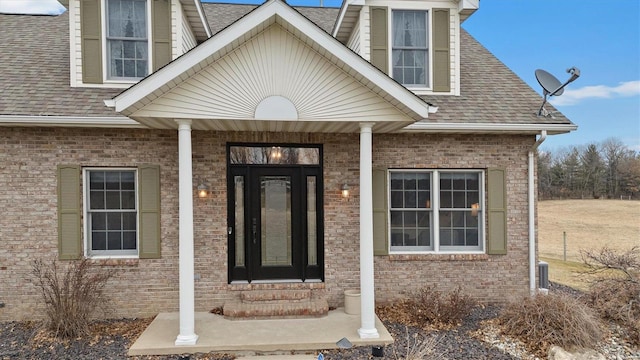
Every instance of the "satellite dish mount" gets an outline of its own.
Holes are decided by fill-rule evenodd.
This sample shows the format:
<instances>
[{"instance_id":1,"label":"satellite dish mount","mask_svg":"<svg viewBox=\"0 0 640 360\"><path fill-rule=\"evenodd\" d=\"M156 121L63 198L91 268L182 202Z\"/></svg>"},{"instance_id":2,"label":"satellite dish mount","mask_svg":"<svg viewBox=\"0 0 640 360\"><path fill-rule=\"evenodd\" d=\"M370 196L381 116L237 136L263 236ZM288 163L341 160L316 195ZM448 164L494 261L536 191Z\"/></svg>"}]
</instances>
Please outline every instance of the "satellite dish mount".
<instances>
[{"instance_id":1,"label":"satellite dish mount","mask_svg":"<svg viewBox=\"0 0 640 360\"><path fill-rule=\"evenodd\" d=\"M571 74L571 77L563 84L555 77L546 71L538 68L535 72L536 79L543 89L544 100L536 116L550 116L550 114L544 107L549 97L562 95L566 86L577 79L580 75L580 71L577 67L572 67L567 69L567 73Z\"/></svg>"}]
</instances>

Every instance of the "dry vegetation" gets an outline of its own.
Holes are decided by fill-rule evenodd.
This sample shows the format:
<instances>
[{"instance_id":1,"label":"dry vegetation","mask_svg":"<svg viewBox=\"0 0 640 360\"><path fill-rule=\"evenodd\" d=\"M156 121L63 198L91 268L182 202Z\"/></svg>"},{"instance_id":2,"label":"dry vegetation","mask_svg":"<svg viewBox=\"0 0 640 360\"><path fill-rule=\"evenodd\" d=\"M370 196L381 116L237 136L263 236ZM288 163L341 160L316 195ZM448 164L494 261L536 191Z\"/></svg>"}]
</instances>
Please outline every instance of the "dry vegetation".
<instances>
[{"instance_id":1,"label":"dry vegetation","mask_svg":"<svg viewBox=\"0 0 640 360\"><path fill-rule=\"evenodd\" d=\"M613 250L626 250L634 246L640 245L640 201L618 200L548 200L538 202L538 224L539 256L548 258L563 259L563 230L567 235L567 258L572 261L581 262L581 250L589 250L598 249L606 245Z\"/></svg>"}]
</instances>

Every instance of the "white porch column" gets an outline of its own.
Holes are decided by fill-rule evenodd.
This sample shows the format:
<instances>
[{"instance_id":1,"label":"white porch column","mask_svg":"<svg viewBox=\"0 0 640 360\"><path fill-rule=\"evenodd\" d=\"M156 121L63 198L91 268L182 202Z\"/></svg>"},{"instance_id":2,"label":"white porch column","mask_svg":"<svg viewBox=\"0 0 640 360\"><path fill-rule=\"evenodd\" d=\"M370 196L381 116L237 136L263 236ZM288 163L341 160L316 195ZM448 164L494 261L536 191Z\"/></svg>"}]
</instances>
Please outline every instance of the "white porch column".
<instances>
[{"instance_id":1,"label":"white porch column","mask_svg":"<svg viewBox=\"0 0 640 360\"><path fill-rule=\"evenodd\" d=\"M361 303L361 328L357 330L361 338L378 338L379 334L375 326L375 303L374 280L374 258L373 235L373 207L372 184L372 131L373 123L361 123L360 144L360 281Z\"/></svg>"},{"instance_id":2,"label":"white porch column","mask_svg":"<svg viewBox=\"0 0 640 360\"><path fill-rule=\"evenodd\" d=\"M193 223L192 158L191 133L191 120L178 120L179 169L179 321L180 331L175 341L175 346L196 344L198 337L195 333L195 309L194 282L194 246Z\"/></svg>"}]
</instances>

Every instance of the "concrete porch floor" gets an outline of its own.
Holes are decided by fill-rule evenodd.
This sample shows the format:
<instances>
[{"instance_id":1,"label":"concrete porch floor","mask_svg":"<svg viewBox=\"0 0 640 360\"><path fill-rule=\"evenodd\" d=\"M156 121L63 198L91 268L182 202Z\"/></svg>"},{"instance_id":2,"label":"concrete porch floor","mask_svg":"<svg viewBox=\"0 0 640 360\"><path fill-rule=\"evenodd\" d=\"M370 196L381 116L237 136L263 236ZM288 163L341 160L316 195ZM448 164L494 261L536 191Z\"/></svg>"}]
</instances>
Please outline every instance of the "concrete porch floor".
<instances>
[{"instance_id":1,"label":"concrete porch floor","mask_svg":"<svg viewBox=\"0 0 640 360\"><path fill-rule=\"evenodd\" d=\"M218 352L224 352L236 354L253 354L317 350L338 348L336 342L346 337L354 346L377 345L386 345L392 343L393 339L380 320L376 317L376 327L380 335L379 339L360 339L357 330L360 326L360 315L347 315L342 307L329 312L327 317L307 319L249 320L228 320L221 316L198 311L195 315L195 332L199 337L195 346L175 346L174 343L179 331L179 313L160 313L129 349L129 356L183 354Z\"/></svg>"}]
</instances>

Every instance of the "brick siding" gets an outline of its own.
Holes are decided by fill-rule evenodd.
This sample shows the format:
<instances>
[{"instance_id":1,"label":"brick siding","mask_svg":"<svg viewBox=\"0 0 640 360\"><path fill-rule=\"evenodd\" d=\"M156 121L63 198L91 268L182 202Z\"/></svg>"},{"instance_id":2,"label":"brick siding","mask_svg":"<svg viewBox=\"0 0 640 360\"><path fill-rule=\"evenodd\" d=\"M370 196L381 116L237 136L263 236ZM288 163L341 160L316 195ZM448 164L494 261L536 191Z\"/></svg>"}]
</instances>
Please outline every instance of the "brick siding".
<instances>
[{"instance_id":1,"label":"brick siding","mask_svg":"<svg viewBox=\"0 0 640 360\"><path fill-rule=\"evenodd\" d=\"M235 133L193 131L193 166L194 188L201 179L210 185L211 194L207 199L194 198L195 282L196 311L207 311L239 296L240 290L255 288L311 289L325 294L331 306L342 306L344 290L359 287L358 203L359 143L357 134L313 134ZM114 304L110 314L115 317L151 316L157 312L178 311L178 160L177 131L129 129L22 128L3 128L0 137L0 251L0 299L6 306L0 309L0 320L19 320L37 316L42 305L38 290L31 282L31 263L36 258L55 259L57 252L56 165L61 164L76 164L87 167L131 167L143 164L161 165L161 217L162 255L161 259L127 260L96 260L101 265L117 269L117 276L107 286ZM227 142L322 144L324 173L325 284L230 285L227 281L227 235L226 146ZM534 140L532 136L390 134L373 134L373 167L410 168L472 168L503 167L507 169L508 211L508 254L503 256L483 255L453 257L444 255L375 256L376 300L384 301L421 286L437 285L441 288L452 288L459 285L476 298L489 302L504 302L507 298L528 294L527 185L527 153ZM347 199L341 198L340 187L344 182L351 186L351 196Z\"/></svg>"}]
</instances>

